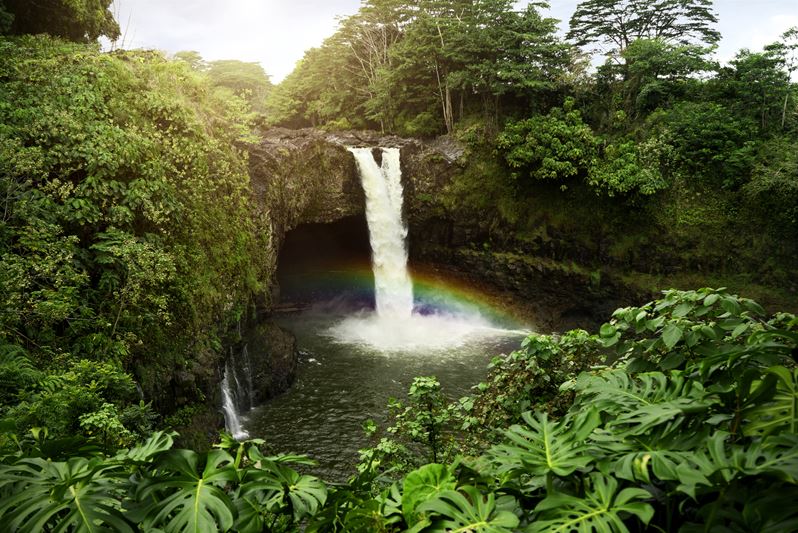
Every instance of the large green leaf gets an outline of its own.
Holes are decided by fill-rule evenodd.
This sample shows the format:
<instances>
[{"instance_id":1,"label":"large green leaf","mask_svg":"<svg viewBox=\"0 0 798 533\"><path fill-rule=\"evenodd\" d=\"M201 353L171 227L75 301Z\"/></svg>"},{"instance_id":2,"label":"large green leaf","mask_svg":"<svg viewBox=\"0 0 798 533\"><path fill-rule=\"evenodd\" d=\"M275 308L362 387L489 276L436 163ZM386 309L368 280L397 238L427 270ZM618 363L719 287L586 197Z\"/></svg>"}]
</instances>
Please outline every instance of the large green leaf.
<instances>
[{"instance_id":1,"label":"large green leaf","mask_svg":"<svg viewBox=\"0 0 798 533\"><path fill-rule=\"evenodd\" d=\"M122 514L117 493L121 488L121 480L125 479L116 472L118 465L96 458L90 459L76 457L64 462L53 462L38 458L23 459L12 465L0 465L0 531L16 532L41 531L71 531L83 533L113 530L121 532L133 531L131 525Z\"/></svg>"},{"instance_id":2,"label":"large green leaf","mask_svg":"<svg viewBox=\"0 0 798 533\"><path fill-rule=\"evenodd\" d=\"M253 502L257 502L271 512L279 513L287 511L292 515L295 521L314 515L325 503L327 496L326 486L317 477L302 475L278 462L262 459L258 464L259 468L251 468L247 470L243 478L239 496Z\"/></svg>"},{"instance_id":3,"label":"large green leaf","mask_svg":"<svg viewBox=\"0 0 798 533\"><path fill-rule=\"evenodd\" d=\"M583 498L561 493L549 494L535 509L534 520L528 531L532 533L544 532L549 533L600 533L629 532L624 521L627 515L633 515L647 525L654 513L653 507L644 501L652 497L647 491L637 488L627 488L618 492L618 481L598 473L592 473Z\"/></svg>"},{"instance_id":4,"label":"large green leaf","mask_svg":"<svg viewBox=\"0 0 798 533\"><path fill-rule=\"evenodd\" d=\"M685 456L685 461L676 468L680 483L678 490L695 497L697 485L703 486L705 491L714 491L737 480L741 480L755 476L766 476L785 481L792 484L798 484L798 435L788 434L773 436L745 445L732 443L728 433L719 431L707 439L705 447L690 455Z\"/></svg>"},{"instance_id":5,"label":"large green leaf","mask_svg":"<svg viewBox=\"0 0 798 533\"><path fill-rule=\"evenodd\" d=\"M456 489L456 481L447 467L439 464L427 464L407 475L403 483L402 504L402 512L408 525L412 526L418 521L415 512L417 506L421 503L435 497L443 491Z\"/></svg>"},{"instance_id":6,"label":"large green leaf","mask_svg":"<svg viewBox=\"0 0 798 533\"><path fill-rule=\"evenodd\" d=\"M606 474L612 473L617 477L625 480L652 483L652 478L664 481L677 481L681 479L679 467L694 456L696 446L700 445L706 437L705 432L683 431L681 424L672 424L646 435L622 438L610 431L596 432L593 442L604 451L609 460L600 465L600 470ZM703 478L698 477L694 483L702 482Z\"/></svg>"},{"instance_id":7,"label":"large green leaf","mask_svg":"<svg viewBox=\"0 0 798 533\"><path fill-rule=\"evenodd\" d=\"M539 480L550 475L567 476L579 469L587 467L593 460L584 441L600 421L596 411L589 409L578 416L555 422L550 421L546 413L533 414L529 412L522 414L527 426L515 425L505 432L507 442L493 447L486 454L493 464L497 474L512 477L528 475Z\"/></svg>"},{"instance_id":8,"label":"large green leaf","mask_svg":"<svg viewBox=\"0 0 798 533\"><path fill-rule=\"evenodd\" d=\"M607 423L607 427L629 435L638 435L650 432L653 428L682 416L705 411L720 401L718 398L707 392L699 382L690 379L680 372L675 371L668 374L657 372L644 373L633 376L623 370L614 370L595 375L584 375L577 381L576 389L581 395L577 402L591 405L592 407L611 414L611 419Z\"/></svg>"},{"instance_id":9,"label":"large green leaf","mask_svg":"<svg viewBox=\"0 0 798 533\"><path fill-rule=\"evenodd\" d=\"M467 533L510 533L519 523L519 518L509 509L516 508L515 500L509 497L500 498L498 502L494 493L489 493L484 496L473 486L464 486L455 491L444 491L435 498L419 505L417 511L437 514L439 517L431 516L432 525L423 531L432 532Z\"/></svg>"},{"instance_id":10,"label":"large green leaf","mask_svg":"<svg viewBox=\"0 0 798 533\"><path fill-rule=\"evenodd\" d=\"M232 465L234 459L224 451L214 450L202 455L189 450L172 450L162 455L155 465L155 471L152 477L145 478L136 486L135 498L140 504L130 514L147 528L162 528L165 532L196 533L231 529L234 522L234 508L223 488L226 483L236 481L238 476Z\"/></svg>"},{"instance_id":11,"label":"large green leaf","mask_svg":"<svg viewBox=\"0 0 798 533\"><path fill-rule=\"evenodd\" d=\"M768 373L778 378L776 392L773 398L766 403L754 406L743 413L744 417L747 421L743 426L743 434L750 436L765 436L783 431L794 434L798 433L798 369L791 371L784 367L776 367L769 369Z\"/></svg>"},{"instance_id":12,"label":"large green leaf","mask_svg":"<svg viewBox=\"0 0 798 533\"><path fill-rule=\"evenodd\" d=\"M117 455L117 459L135 462L136 463L148 463L157 455L170 449L174 442L174 438L178 434L173 432L165 432L159 431L154 433L143 443L128 450L123 450Z\"/></svg>"}]
</instances>

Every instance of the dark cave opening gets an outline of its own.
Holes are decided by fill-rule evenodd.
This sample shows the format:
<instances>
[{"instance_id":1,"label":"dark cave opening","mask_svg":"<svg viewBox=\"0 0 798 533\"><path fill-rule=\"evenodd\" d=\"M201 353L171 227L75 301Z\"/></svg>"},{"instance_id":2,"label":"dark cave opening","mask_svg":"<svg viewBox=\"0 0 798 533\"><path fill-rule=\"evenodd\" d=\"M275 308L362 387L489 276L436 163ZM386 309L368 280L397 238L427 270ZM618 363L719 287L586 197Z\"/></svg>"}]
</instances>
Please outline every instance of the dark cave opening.
<instances>
[{"instance_id":1,"label":"dark cave opening","mask_svg":"<svg viewBox=\"0 0 798 533\"><path fill-rule=\"evenodd\" d=\"M278 259L277 278L280 288L280 306L284 308L301 307L326 301L343 300L358 307L373 307L373 277L371 273L371 252L368 227L365 215L357 215L343 218L335 222L303 224L286 233Z\"/></svg>"}]
</instances>

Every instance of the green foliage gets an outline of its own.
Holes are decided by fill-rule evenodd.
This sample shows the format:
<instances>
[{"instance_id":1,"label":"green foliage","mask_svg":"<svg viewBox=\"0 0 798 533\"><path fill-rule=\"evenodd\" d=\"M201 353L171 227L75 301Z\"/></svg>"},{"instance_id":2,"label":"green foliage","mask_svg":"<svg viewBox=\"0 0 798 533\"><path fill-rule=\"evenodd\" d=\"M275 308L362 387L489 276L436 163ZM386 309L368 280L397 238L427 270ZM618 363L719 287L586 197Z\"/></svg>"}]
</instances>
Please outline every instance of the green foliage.
<instances>
[{"instance_id":1,"label":"green foliage","mask_svg":"<svg viewBox=\"0 0 798 533\"><path fill-rule=\"evenodd\" d=\"M628 531L623 518L633 514L647 525L654 513L652 506L644 501L651 497L648 491L635 488L627 488L617 493L618 482L613 477L605 477L599 474L591 474L587 498L579 498L564 494L552 494L542 501L535 510L539 517L532 525L529 532L567 532L576 531L581 533L600 532L623 532Z\"/></svg>"},{"instance_id":2,"label":"green foliage","mask_svg":"<svg viewBox=\"0 0 798 533\"><path fill-rule=\"evenodd\" d=\"M582 121L581 113L574 108L574 100L568 99L562 108L553 108L548 115L535 117L518 122L508 124L504 131L498 137L497 146L505 161L512 170L512 176L518 180L529 178L533 180L551 180L561 182L581 174L585 174L592 165L595 157L598 143L590 127Z\"/></svg>"},{"instance_id":3,"label":"green foliage","mask_svg":"<svg viewBox=\"0 0 798 533\"><path fill-rule=\"evenodd\" d=\"M770 224L771 231L787 239L798 234L798 143L794 140L784 137L776 137L764 145L753 170L751 180L743 186L742 191L745 201Z\"/></svg>"},{"instance_id":4,"label":"green foliage","mask_svg":"<svg viewBox=\"0 0 798 533\"><path fill-rule=\"evenodd\" d=\"M595 337L579 331L555 338L535 334L526 341L523 354L498 360L494 365L497 387L485 386L469 402L486 405L519 404L527 408L509 428L506 417L496 417L487 450L456 458L447 464L429 463L410 470L400 479L390 478L398 473L378 450L349 483L330 485L289 468L288 463L308 465L306 457L262 455L259 440L237 442L227 434L211 453L172 449L172 434L156 433L141 446L111 454L76 444L48 439L40 429L32 432L34 439L19 440L19 451L0 457L0 521L11 530L105 527L115 531L158 528L164 531L299 531L306 520L307 531L397 532L470 531L492 532L535 531L731 530L786 531L798 524L798 511L790 503L798 496L797 373L794 356L798 343L798 318L787 313L766 317L760 305L721 290L665 291L663 298L642 306L617 310ZM442 412L452 412L440 398L440 385L432 378L418 378L411 387L409 405L399 410L397 426L428 446ZM534 375L531 383L550 380L542 398L530 398L531 389L512 385ZM97 428L108 417L86 416ZM603 356L613 362L600 367L591 361ZM504 394L500 402L485 397ZM560 366L564 353L572 358ZM541 372L538 363L552 372Z\"/></svg>"},{"instance_id":5,"label":"green foliage","mask_svg":"<svg viewBox=\"0 0 798 533\"><path fill-rule=\"evenodd\" d=\"M580 373L603 361L598 339L578 329L558 336L532 334L523 341L520 349L507 355L494 358L489 367L490 371L487 381L478 385L475 396L461 402L465 410L463 428L469 431L476 442L494 439L490 432L521 422L524 412L535 410L546 411L557 416L561 415L568 409L571 399L559 391L564 383L573 379Z\"/></svg>"},{"instance_id":6,"label":"green foliage","mask_svg":"<svg viewBox=\"0 0 798 533\"><path fill-rule=\"evenodd\" d=\"M461 532L478 531L486 533L510 533L519 523L519 519L512 511L505 509L512 506L512 499L505 497L503 501L497 501L494 494L490 493L485 496L479 493L477 488L470 486L461 486L458 491L446 491L419 506L418 511L429 511L439 515L439 519L433 521L430 527L425 531L442 531Z\"/></svg>"},{"instance_id":7,"label":"green foliage","mask_svg":"<svg viewBox=\"0 0 798 533\"><path fill-rule=\"evenodd\" d=\"M456 486L456 480L449 469L444 465L432 463L423 466L407 475L404 480L403 487L402 512L411 527L420 521L415 519L416 511L420 504L438 497L445 492L454 490Z\"/></svg>"},{"instance_id":8,"label":"green foliage","mask_svg":"<svg viewBox=\"0 0 798 533\"><path fill-rule=\"evenodd\" d=\"M505 484L510 480L523 478L522 492L546 485L548 493L553 491L553 480L555 476L566 477L587 466L594 459L589 455L590 449L585 443L586 438L600 422L597 410L590 409L573 419L567 419L556 422L550 421L546 413L538 413L534 417L530 411L523 414L524 425L514 425L504 433L508 443L492 447L487 454L488 458L497 465L495 472L505 477Z\"/></svg>"},{"instance_id":9,"label":"green foliage","mask_svg":"<svg viewBox=\"0 0 798 533\"><path fill-rule=\"evenodd\" d=\"M117 482L108 474L112 467L98 458L73 457L66 462L53 462L38 458L25 458L14 464L0 466L0 489L4 494L3 502L0 506L0 515L7 531L40 531L56 525L63 529L85 532L95 531L99 524L116 531L125 532L133 531L131 524L122 514L119 503L116 498Z\"/></svg>"},{"instance_id":10,"label":"green foliage","mask_svg":"<svg viewBox=\"0 0 798 533\"><path fill-rule=\"evenodd\" d=\"M219 60L208 63L206 73L213 85L219 87L225 87L248 102L252 110L259 113L263 113L265 109L265 101L272 87L269 78L259 63L250 63L234 60Z\"/></svg>"},{"instance_id":11,"label":"green foliage","mask_svg":"<svg viewBox=\"0 0 798 533\"><path fill-rule=\"evenodd\" d=\"M373 448L361 450L360 471L364 471L388 468L409 471L425 462L436 463L452 459L454 446L453 430L457 419L457 408L453 405L449 404L441 389L441 385L435 377L416 377L409 388L407 405L395 399L389 404L393 424L385 430L386 436L380 437L379 443ZM367 433L376 439L377 428L370 420L365 428Z\"/></svg>"},{"instance_id":12,"label":"green foliage","mask_svg":"<svg viewBox=\"0 0 798 533\"><path fill-rule=\"evenodd\" d=\"M650 2L638 0L587 0L579 3L570 21L569 39L573 39L579 45L594 43L610 44L614 51L623 51L633 42L640 39L658 39L686 44L694 40L715 43L720 39L720 34L711 26L718 21L711 8L712 0L668 0L656 2Z\"/></svg>"},{"instance_id":13,"label":"green foliage","mask_svg":"<svg viewBox=\"0 0 798 533\"><path fill-rule=\"evenodd\" d=\"M659 107L664 107L684 94L686 90L694 85L696 75L716 70L717 66L705 58L712 49L689 45L673 45L661 39L638 39L631 42L621 53L625 65L619 66L609 61L601 68L617 72L616 76L621 79L628 110L632 112L641 112L652 111Z\"/></svg>"},{"instance_id":14,"label":"green foliage","mask_svg":"<svg viewBox=\"0 0 798 533\"><path fill-rule=\"evenodd\" d=\"M101 35L115 41L120 35L120 28L111 11L112 0L49 0L32 2L25 0L1 0L0 5L0 34L10 34L15 35L44 33L78 42L87 42L96 41Z\"/></svg>"},{"instance_id":15,"label":"green foliage","mask_svg":"<svg viewBox=\"0 0 798 533\"><path fill-rule=\"evenodd\" d=\"M62 463L35 457L8 456L0 458L0 518L7 531L45 530L53 527L79 531L132 531L158 529L165 531L262 531L266 525L261 513L271 519L282 516L287 523L297 524L324 504L327 490L316 478L301 475L284 465L288 462L309 463L305 458L294 456L263 457L256 446L263 441L236 442L228 437L219 445L220 449L202 455L189 450L171 450L174 435L157 432L141 445L109 455L97 453L86 456L75 456Z\"/></svg>"},{"instance_id":16,"label":"green foliage","mask_svg":"<svg viewBox=\"0 0 798 533\"><path fill-rule=\"evenodd\" d=\"M733 188L748 180L755 160L756 148L756 125L754 121L733 113L721 104L712 102L683 102L676 105L670 110L656 113L649 118L652 127L663 129L674 149L672 153L673 163L679 166L685 174L708 183Z\"/></svg>"},{"instance_id":17,"label":"green foliage","mask_svg":"<svg viewBox=\"0 0 798 533\"><path fill-rule=\"evenodd\" d=\"M667 188L668 184L661 172L662 162L670 151L654 138L642 145L633 141L628 141L609 145L604 148L604 157L597 162L590 170L588 182L591 186L605 192L609 196L638 192L642 195L651 195L660 190Z\"/></svg>"},{"instance_id":18,"label":"green foliage","mask_svg":"<svg viewBox=\"0 0 798 533\"><path fill-rule=\"evenodd\" d=\"M250 116L243 101L215 88L207 78L190 70L184 62L168 61L155 52L100 53L93 47L66 43L41 36L0 40L2 80L0 94L0 190L5 198L0 229L0 335L3 345L18 346L38 370L62 369L75 361L113 361L121 370L137 370L144 393L158 402L177 371L212 372L218 336L239 319L272 266L266 221L252 210L246 159L240 148L249 138ZM60 400L56 391L26 399L38 424L46 423L54 431L77 431L77 415L99 411L105 400L115 404L120 417L133 397L120 402L99 388L79 390L68 379ZM36 389L17 371L18 387L27 383L25 390ZM198 390L184 393L188 402L202 398ZM204 359L200 365L190 365L186 361ZM23 407L13 414L25 418Z\"/></svg>"},{"instance_id":19,"label":"green foliage","mask_svg":"<svg viewBox=\"0 0 798 533\"><path fill-rule=\"evenodd\" d=\"M454 131L455 122L464 120L466 114L485 114L497 121L500 101L528 100L554 90L569 61L569 49L555 35L555 20L540 16L538 3L518 12L509 0L481 0L477 2L443 1L370 0L363 5L358 13L342 21L339 30L319 48L310 50L292 73L271 94L267 105L269 123L295 127L306 125L330 127L342 124L353 127L370 127L403 134L425 136Z\"/></svg>"}]
</instances>

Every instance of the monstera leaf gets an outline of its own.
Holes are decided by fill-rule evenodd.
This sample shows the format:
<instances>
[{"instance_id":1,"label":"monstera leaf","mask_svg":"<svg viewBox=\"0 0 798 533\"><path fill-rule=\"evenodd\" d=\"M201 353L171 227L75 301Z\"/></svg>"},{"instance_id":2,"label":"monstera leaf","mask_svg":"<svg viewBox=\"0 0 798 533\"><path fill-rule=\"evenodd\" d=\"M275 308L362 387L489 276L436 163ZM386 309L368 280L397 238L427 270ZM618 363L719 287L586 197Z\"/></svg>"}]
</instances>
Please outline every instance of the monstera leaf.
<instances>
[{"instance_id":1,"label":"monstera leaf","mask_svg":"<svg viewBox=\"0 0 798 533\"><path fill-rule=\"evenodd\" d=\"M0 466L0 531L9 532L57 531L92 532L112 529L121 532L134 531L130 524L123 516L116 495L122 478L116 471L119 465L104 462L101 458L88 459L77 457L64 462L53 462L38 458L23 459L14 464Z\"/></svg>"},{"instance_id":2,"label":"monstera leaf","mask_svg":"<svg viewBox=\"0 0 798 533\"><path fill-rule=\"evenodd\" d=\"M439 517L432 517L432 525L423 531L428 532L475 533L510 533L520 523L518 518L510 509L516 508L516 503L513 498L506 496L497 501L495 494L491 493L484 496L473 486L463 486L456 491L450 490L440 493L437 497L418 506L416 511L434 513Z\"/></svg>"},{"instance_id":3,"label":"monstera leaf","mask_svg":"<svg viewBox=\"0 0 798 533\"><path fill-rule=\"evenodd\" d=\"M134 463L145 464L150 462L157 455L168 450L173 446L174 438L178 434L174 432L165 432L159 431L154 433L143 443L128 450L124 450L117 454L116 460L129 461Z\"/></svg>"},{"instance_id":4,"label":"monstera leaf","mask_svg":"<svg viewBox=\"0 0 798 533\"><path fill-rule=\"evenodd\" d=\"M154 476L144 478L135 489L135 497L140 504L131 511L130 515L146 529L162 528L165 532L194 533L231 529L234 522L234 508L223 488L225 484L237 480L237 474L232 465L233 459L227 452L216 450L203 454L187 450L172 450L162 455L155 464Z\"/></svg>"},{"instance_id":5,"label":"monstera leaf","mask_svg":"<svg viewBox=\"0 0 798 533\"><path fill-rule=\"evenodd\" d=\"M668 427L663 431L658 431L640 438L613 440L614 435L610 432L598 433L593 441L603 448L610 460L601 464L599 469L606 474L611 473L621 479L652 483L652 478L664 481L680 481L683 477L678 468L695 456L694 448L706 437L703 433L683 436L680 425L674 423L673 428ZM703 477L697 477L693 484L705 481Z\"/></svg>"},{"instance_id":6,"label":"monstera leaf","mask_svg":"<svg viewBox=\"0 0 798 533\"><path fill-rule=\"evenodd\" d=\"M404 481L402 499L402 512L408 525L413 526L418 520L415 510L419 504L428 500L447 490L453 490L456 486L456 481L447 467L440 464L428 464L407 475Z\"/></svg>"},{"instance_id":7,"label":"monstera leaf","mask_svg":"<svg viewBox=\"0 0 798 533\"><path fill-rule=\"evenodd\" d=\"M787 368L779 366L767 370L770 375L776 376L778 380L774 397L768 402L754 406L744 412L744 418L748 420L743 427L743 434L750 436L765 436L783 431L794 434L798 433L798 368L791 372Z\"/></svg>"},{"instance_id":8,"label":"monstera leaf","mask_svg":"<svg viewBox=\"0 0 798 533\"><path fill-rule=\"evenodd\" d=\"M291 513L295 521L314 515L324 503L327 497L327 488L317 477L302 475L280 463L264 459L258 462L259 468L249 468L245 473L238 497L248 500L247 506L259 505L274 513L281 513L287 510Z\"/></svg>"},{"instance_id":9,"label":"monstera leaf","mask_svg":"<svg viewBox=\"0 0 798 533\"><path fill-rule=\"evenodd\" d=\"M549 533L611 533L628 531L624 521L629 516L633 515L647 525L654 513L653 507L641 500L649 499L651 495L645 490L637 488L627 488L618 492L618 481L598 473L592 473L583 498L561 493L554 493L546 497L535 509L534 521L528 531L532 533L544 532Z\"/></svg>"},{"instance_id":10,"label":"monstera leaf","mask_svg":"<svg viewBox=\"0 0 798 533\"><path fill-rule=\"evenodd\" d=\"M585 375L577 381L576 388L580 395L577 403L589 404L602 411L615 414L613 419L608 421L607 427L631 435L638 435L648 433L657 426L671 421L680 416L705 411L719 402L718 398L706 392L700 383L689 379L683 373L674 371L667 375L660 372L651 372L633 376L622 370L615 370L596 375Z\"/></svg>"},{"instance_id":11,"label":"monstera leaf","mask_svg":"<svg viewBox=\"0 0 798 533\"><path fill-rule=\"evenodd\" d=\"M578 416L555 422L550 421L546 413L533 414L529 412L522 414L527 426L514 425L505 434L507 442L493 447L486 453L493 464L497 474L512 478L524 475L529 475L541 482L543 478L551 475L566 476L589 465L593 460L585 441L586 437L594 430L600 421L596 410L588 409Z\"/></svg>"},{"instance_id":12,"label":"monstera leaf","mask_svg":"<svg viewBox=\"0 0 798 533\"><path fill-rule=\"evenodd\" d=\"M798 484L798 435L788 434L773 436L752 443L747 446L729 443L729 433L718 431L708 439L705 449L699 451L678 469L680 475L698 472L705 478L718 478L727 484L733 480L749 476L766 475L776 477L793 484Z\"/></svg>"}]
</instances>

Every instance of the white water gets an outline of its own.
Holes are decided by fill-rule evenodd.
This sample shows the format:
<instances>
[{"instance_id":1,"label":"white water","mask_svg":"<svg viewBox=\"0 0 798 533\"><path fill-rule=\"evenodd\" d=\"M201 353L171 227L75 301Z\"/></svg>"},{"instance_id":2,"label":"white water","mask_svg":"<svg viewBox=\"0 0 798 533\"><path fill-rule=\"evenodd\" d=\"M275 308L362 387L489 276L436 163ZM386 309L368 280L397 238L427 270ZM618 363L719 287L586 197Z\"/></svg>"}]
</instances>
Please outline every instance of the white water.
<instances>
[{"instance_id":1,"label":"white water","mask_svg":"<svg viewBox=\"0 0 798 533\"><path fill-rule=\"evenodd\" d=\"M233 435L233 437L239 440L248 438L248 433L244 430L238 414L235 400L233 390L231 389L229 377L231 371L229 363L226 364L223 378L221 386L222 392L222 406L225 422L225 429ZM233 369L234 379L235 379L235 372Z\"/></svg>"},{"instance_id":2,"label":"white water","mask_svg":"<svg viewBox=\"0 0 798 533\"><path fill-rule=\"evenodd\" d=\"M493 325L477 311L457 312L442 310L435 313L422 315L414 312L412 281L407 268L408 253L406 246L407 229L402 220L403 189L401 183L400 152L398 148L382 148L382 164L378 165L370 148L349 148L356 160L366 197L366 215L372 252L372 266L375 282L375 301L376 313L363 312L346 318L327 331L335 342L363 345L385 352L415 351L421 349L439 349L461 345L477 337L515 336L526 332L504 330Z\"/></svg>"},{"instance_id":3,"label":"white water","mask_svg":"<svg viewBox=\"0 0 798 533\"><path fill-rule=\"evenodd\" d=\"M411 317L413 306L413 294L412 283L407 268L408 253L405 244L407 230L402 220L403 191L401 183L400 152L398 148L382 148L382 163L379 167L370 148L349 148L355 157L366 196L366 214L372 251L372 265L375 281L375 300L377 313L381 318L404 319Z\"/></svg>"}]
</instances>

